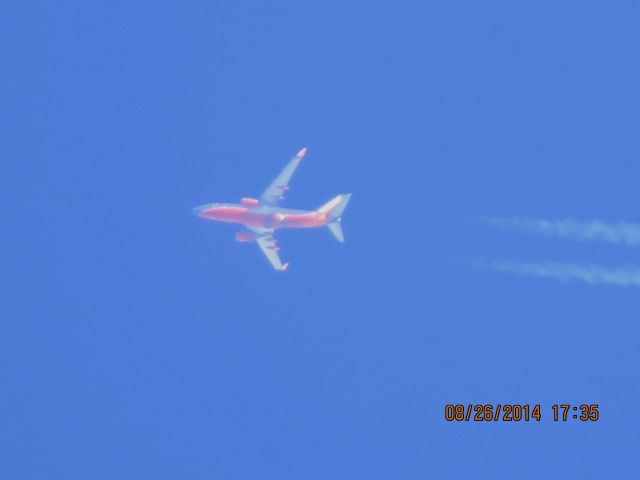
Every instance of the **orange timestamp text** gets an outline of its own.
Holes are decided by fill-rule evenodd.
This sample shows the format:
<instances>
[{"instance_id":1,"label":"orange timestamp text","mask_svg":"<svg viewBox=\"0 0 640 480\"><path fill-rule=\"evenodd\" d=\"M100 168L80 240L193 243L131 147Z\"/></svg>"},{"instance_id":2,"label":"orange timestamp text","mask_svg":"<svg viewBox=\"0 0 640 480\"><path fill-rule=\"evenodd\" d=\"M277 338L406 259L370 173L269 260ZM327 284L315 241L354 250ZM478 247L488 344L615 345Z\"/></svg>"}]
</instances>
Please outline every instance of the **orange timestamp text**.
<instances>
[{"instance_id":1,"label":"orange timestamp text","mask_svg":"<svg viewBox=\"0 0 640 480\"><path fill-rule=\"evenodd\" d=\"M445 421L452 422L512 422L529 421L540 422L543 416L541 404L445 404ZM560 421L564 422L575 420L584 422L591 421L597 421L600 417L598 404L582 404L578 405L564 404L553 404L551 408L551 418L556 422Z\"/></svg>"}]
</instances>

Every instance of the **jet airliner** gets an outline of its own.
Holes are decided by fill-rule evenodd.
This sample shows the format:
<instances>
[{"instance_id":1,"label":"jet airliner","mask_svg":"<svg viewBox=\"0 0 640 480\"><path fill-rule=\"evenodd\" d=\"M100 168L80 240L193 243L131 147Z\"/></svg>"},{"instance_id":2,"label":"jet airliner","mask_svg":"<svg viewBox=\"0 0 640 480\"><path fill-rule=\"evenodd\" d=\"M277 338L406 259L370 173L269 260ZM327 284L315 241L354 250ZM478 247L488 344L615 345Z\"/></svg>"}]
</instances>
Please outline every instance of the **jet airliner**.
<instances>
[{"instance_id":1,"label":"jet airliner","mask_svg":"<svg viewBox=\"0 0 640 480\"><path fill-rule=\"evenodd\" d=\"M289 190L289 181L307 152L306 146L298 152L258 199L246 197L241 199L240 204L224 203L214 203L202 205L194 208L194 213L200 217L209 220L243 225L246 229L236 234L236 241L241 242L255 242L276 270L287 271L288 263L282 263L278 253L279 249L274 235L276 230L285 228L294 229L316 228L326 226L339 242L343 242L344 238L341 223L343 213L352 194L342 194L338 195L314 211L283 208L278 205L284 198L284 192Z\"/></svg>"}]
</instances>

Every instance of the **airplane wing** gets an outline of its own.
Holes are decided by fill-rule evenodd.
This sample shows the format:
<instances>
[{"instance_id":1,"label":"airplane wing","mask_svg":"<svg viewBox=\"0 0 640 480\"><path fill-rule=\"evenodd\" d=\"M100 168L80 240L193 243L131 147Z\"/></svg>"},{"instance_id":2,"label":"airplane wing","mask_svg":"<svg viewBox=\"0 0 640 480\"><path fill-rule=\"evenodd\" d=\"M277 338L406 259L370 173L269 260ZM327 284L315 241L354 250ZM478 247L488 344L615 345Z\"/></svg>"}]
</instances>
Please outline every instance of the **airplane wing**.
<instances>
[{"instance_id":1,"label":"airplane wing","mask_svg":"<svg viewBox=\"0 0 640 480\"><path fill-rule=\"evenodd\" d=\"M260 203L268 205L276 206L283 197L284 192L289 189L288 184L303 157L307 154L307 148L305 147L300 150L290 161L288 164L262 194L260 198Z\"/></svg>"},{"instance_id":2,"label":"airplane wing","mask_svg":"<svg viewBox=\"0 0 640 480\"><path fill-rule=\"evenodd\" d=\"M288 263L282 264L278 253L279 249L276 240L273 235L274 229L251 229L255 234L256 242L264 254L276 270L283 271L287 270L288 266Z\"/></svg>"}]
</instances>

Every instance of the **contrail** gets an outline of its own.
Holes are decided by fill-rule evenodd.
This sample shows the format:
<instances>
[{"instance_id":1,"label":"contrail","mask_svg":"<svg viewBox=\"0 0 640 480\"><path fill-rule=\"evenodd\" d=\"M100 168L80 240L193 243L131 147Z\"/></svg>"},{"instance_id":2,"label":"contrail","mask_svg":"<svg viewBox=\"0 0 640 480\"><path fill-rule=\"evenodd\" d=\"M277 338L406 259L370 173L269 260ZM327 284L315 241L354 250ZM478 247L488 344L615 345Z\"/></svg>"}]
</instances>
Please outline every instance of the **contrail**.
<instances>
[{"instance_id":1,"label":"contrail","mask_svg":"<svg viewBox=\"0 0 640 480\"><path fill-rule=\"evenodd\" d=\"M517 230L549 237L564 238L579 240L592 240L615 244L621 244L638 247L640 246L640 225L626 222L612 223L606 223L599 220L582 221L573 219L553 220L514 217L509 218L480 217L478 221L493 227Z\"/></svg>"},{"instance_id":2,"label":"contrail","mask_svg":"<svg viewBox=\"0 0 640 480\"><path fill-rule=\"evenodd\" d=\"M593 285L600 284L605 284L629 287L640 287L640 269L635 267L609 268L596 265L583 265L566 263L548 262L529 263L509 261L478 260L472 263L476 268L492 270L498 272L527 276L550 278L563 282L580 281Z\"/></svg>"}]
</instances>

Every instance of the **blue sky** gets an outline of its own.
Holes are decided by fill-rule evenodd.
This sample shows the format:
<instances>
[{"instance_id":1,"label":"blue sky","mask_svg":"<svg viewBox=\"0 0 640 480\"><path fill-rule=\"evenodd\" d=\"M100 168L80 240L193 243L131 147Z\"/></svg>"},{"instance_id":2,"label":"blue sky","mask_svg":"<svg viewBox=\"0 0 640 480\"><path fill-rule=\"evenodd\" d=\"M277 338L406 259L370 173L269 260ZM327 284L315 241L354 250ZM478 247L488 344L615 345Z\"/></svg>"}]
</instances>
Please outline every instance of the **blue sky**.
<instances>
[{"instance_id":1,"label":"blue sky","mask_svg":"<svg viewBox=\"0 0 640 480\"><path fill-rule=\"evenodd\" d=\"M637 2L360 2L78 2L8 2L0 6L3 74L0 78L0 196L3 292L0 298L0 477L16 479L248 478L576 478L629 477L638 471L640 289L511 275L472 267L476 259L640 267L640 250L630 246L535 236L473 223L478 216L640 222L637 203L639 99ZM341 246L325 231L281 232L282 257L292 263L287 274L275 274L254 246L234 243L234 227L203 222L190 213L194 205L258 195L302 145L310 152L292 183L286 206L313 209L341 191L354 193L343 222L347 242ZM444 404L457 403L541 403L544 417L540 423L445 423ZM551 404L599 403L602 417L598 423L552 422Z\"/></svg>"}]
</instances>

